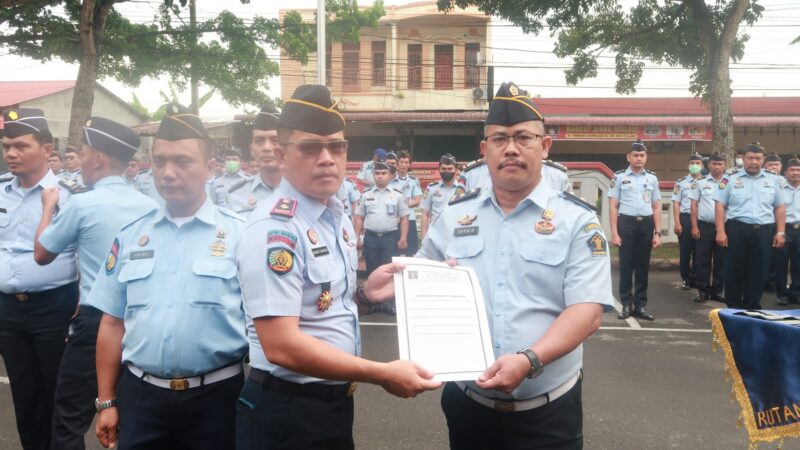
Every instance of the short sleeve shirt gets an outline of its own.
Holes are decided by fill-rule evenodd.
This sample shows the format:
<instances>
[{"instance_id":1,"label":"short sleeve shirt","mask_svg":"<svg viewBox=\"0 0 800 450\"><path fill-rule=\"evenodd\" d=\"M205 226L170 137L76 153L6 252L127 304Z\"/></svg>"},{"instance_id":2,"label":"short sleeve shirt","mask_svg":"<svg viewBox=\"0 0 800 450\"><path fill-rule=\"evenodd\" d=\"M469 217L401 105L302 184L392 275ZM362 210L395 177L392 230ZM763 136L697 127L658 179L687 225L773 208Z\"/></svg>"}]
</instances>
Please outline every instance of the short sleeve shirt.
<instances>
[{"instance_id":1,"label":"short sleeve shirt","mask_svg":"<svg viewBox=\"0 0 800 450\"><path fill-rule=\"evenodd\" d=\"M652 203L661 201L661 194L659 188L659 183L657 177L651 172L644 170L637 174L629 168L616 173L612 179L608 193L608 197L619 200L619 214L634 216L649 216L654 214Z\"/></svg>"}]
</instances>

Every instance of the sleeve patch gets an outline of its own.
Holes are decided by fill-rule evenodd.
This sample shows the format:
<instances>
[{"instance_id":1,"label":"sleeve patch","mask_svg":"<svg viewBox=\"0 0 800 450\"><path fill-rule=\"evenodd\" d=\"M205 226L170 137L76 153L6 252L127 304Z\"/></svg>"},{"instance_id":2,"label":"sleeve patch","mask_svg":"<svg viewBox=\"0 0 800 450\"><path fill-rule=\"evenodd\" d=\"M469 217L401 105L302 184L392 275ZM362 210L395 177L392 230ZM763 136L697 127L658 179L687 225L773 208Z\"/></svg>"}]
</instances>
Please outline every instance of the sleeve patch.
<instances>
[{"instance_id":1,"label":"sleeve patch","mask_svg":"<svg viewBox=\"0 0 800 450\"><path fill-rule=\"evenodd\" d=\"M118 260L119 248L120 246L119 241L116 237L112 245L111 249L106 259L105 268L106 275L111 275L114 273Z\"/></svg>"},{"instance_id":2,"label":"sleeve patch","mask_svg":"<svg viewBox=\"0 0 800 450\"><path fill-rule=\"evenodd\" d=\"M276 275L280 277L289 273L292 269L294 265L294 261L295 257L293 252L281 247L275 247L273 248L269 248L267 252L267 267Z\"/></svg>"},{"instance_id":3,"label":"sleeve patch","mask_svg":"<svg viewBox=\"0 0 800 450\"><path fill-rule=\"evenodd\" d=\"M287 231L281 230L269 230L267 237L267 244L271 244L276 243L285 245L291 249L295 249L297 241L297 237L292 233Z\"/></svg>"},{"instance_id":4,"label":"sleeve patch","mask_svg":"<svg viewBox=\"0 0 800 450\"><path fill-rule=\"evenodd\" d=\"M590 238L587 242L589 248L593 257L603 256L607 256L608 253L607 248L607 242L600 232L595 232Z\"/></svg>"}]
</instances>

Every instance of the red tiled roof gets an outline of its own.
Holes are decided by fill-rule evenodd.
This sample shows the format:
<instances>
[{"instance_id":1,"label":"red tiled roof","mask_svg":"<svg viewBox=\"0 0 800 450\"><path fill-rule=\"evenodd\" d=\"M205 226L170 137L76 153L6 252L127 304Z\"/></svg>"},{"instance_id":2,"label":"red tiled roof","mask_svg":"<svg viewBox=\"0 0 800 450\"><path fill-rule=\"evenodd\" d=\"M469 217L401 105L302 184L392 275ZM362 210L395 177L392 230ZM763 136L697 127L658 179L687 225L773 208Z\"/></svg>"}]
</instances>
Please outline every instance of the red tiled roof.
<instances>
[{"instance_id":1,"label":"red tiled roof","mask_svg":"<svg viewBox=\"0 0 800 450\"><path fill-rule=\"evenodd\" d=\"M14 106L24 102L39 98L73 88L76 82L73 80L63 80L61 81L0 81L0 108Z\"/></svg>"}]
</instances>

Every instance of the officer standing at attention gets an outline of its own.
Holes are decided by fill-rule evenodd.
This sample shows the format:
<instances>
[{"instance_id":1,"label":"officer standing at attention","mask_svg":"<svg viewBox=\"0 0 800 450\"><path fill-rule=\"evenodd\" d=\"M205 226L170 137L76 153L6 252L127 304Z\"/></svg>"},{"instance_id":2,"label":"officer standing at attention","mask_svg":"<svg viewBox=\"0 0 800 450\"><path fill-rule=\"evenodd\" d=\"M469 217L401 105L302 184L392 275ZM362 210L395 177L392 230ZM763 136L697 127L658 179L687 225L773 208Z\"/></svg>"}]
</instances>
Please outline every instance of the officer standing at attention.
<instances>
[{"instance_id":1,"label":"officer standing at attention","mask_svg":"<svg viewBox=\"0 0 800 450\"><path fill-rule=\"evenodd\" d=\"M361 197L361 193L355 183L345 176L341 185L336 194L336 197L342 202L344 209L344 213L352 220L353 211L357 208L357 204Z\"/></svg>"},{"instance_id":2,"label":"officer standing at attention","mask_svg":"<svg viewBox=\"0 0 800 450\"><path fill-rule=\"evenodd\" d=\"M627 154L628 168L617 172L612 179L608 193L609 201L609 217L612 234L612 244L619 247L620 267L619 295L623 306L618 318L626 319L632 315L651 321L655 319L646 309L649 267L651 250L661 245L661 196L658 180L654 172L646 170L647 148L640 140L632 144Z\"/></svg>"},{"instance_id":3,"label":"officer standing at attention","mask_svg":"<svg viewBox=\"0 0 800 450\"><path fill-rule=\"evenodd\" d=\"M8 109L3 113L4 127L2 141L4 159L12 176L0 179L0 266L3 274L0 278L0 352L8 375L21 445L24 450L49 449L52 411L58 370L64 348L69 322L78 302L77 261L74 247L69 247L57 257L49 267L41 267L34 261L34 243L36 227L42 217L42 194L45 189L55 187L60 189L58 204L63 208L70 195L66 181L60 181L48 167L48 158L52 153L52 137L42 109ZM69 186L77 190L77 184L70 181Z\"/></svg>"},{"instance_id":4,"label":"officer standing at attention","mask_svg":"<svg viewBox=\"0 0 800 450\"><path fill-rule=\"evenodd\" d=\"M34 257L40 265L50 264L66 249L77 244L80 273L80 295L81 305L71 324L72 333L68 340L59 369L54 408L51 449L85 449L84 436L91 424L95 414L94 401L97 396L95 357L97 333L103 312L85 304L92 285L103 264L108 249L122 226L159 207L152 199L127 187L121 176L133 154L138 150L140 139L132 129L105 118L91 117L84 127L84 144L80 152L81 170L84 180L93 190L73 196L55 215L59 197L58 187L47 188L42 194L43 213L37 232Z\"/></svg>"},{"instance_id":5,"label":"officer standing at attention","mask_svg":"<svg viewBox=\"0 0 800 450\"><path fill-rule=\"evenodd\" d=\"M259 168L257 175L238 182L230 187L225 203L226 207L240 214L249 215L259 203L267 199L278 186L282 177L281 168L275 156L274 149L279 145L276 131L278 112L272 105L265 105L256 117L251 140L250 149L254 164Z\"/></svg>"},{"instance_id":6,"label":"officer standing at attention","mask_svg":"<svg viewBox=\"0 0 800 450\"><path fill-rule=\"evenodd\" d=\"M169 105L155 137L153 149L153 168L160 194L166 201L165 207L147 214L123 227L113 241L103 268L91 290L87 304L103 312L97 341L98 411L96 433L103 447L117 444L122 449L230 449L235 447L235 402L243 381L242 362L247 350L245 318L236 270L235 251L244 223L241 217L225 208L217 207L207 198L205 186L211 154L208 136L199 118L178 105Z\"/></svg>"},{"instance_id":7,"label":"officer standing at attention","mask_svg":"<svg viewBox=\"0 0 800 450\"><path fill-rule=\"evenodd\" d=\"M411 154L406 150L401 150L398 155L398 162L396 179L404 184L404 191L406 194L406 201L408 208L408 214L409 230L407 239L408 245L405 254L411 256L415 255L419 247L419 242L418 231L416 223L416 208L420 205L422 198L422 192L419 181L417 178L409 174L412 160Z\"/></svg>"},{"instance_id":8,"label":"officer standing at attention","mask_svg":"<svg viewBox=\"0 0 800 450\"><path fill-rule=\"evenodd\" d=\"M688 290L695 287L695 276L697 263L694 251L695 241L691 234L691 202L690 193L698 187L698 180L702 178L701 171L703 166L702 157L696 153L689 157L688 168L689 174L676 181L672 197L674 225L674 229L679 241L680 273L682 281L679 289Z\"/></svg>"},{"instance_id":9,"label":"officer standing at attention","mask_svg":"<svg viewBox=\"0 0 800 450\"><path fill-rule=\"evenodd\" d=\"M373 165L373 173L375 184L373 188L365 191L355 211L354 226L356 235L359 239L359 249L363 246L367 275L379 266L391 262L392 256L397 256L399 251L405 251L407 247L408 222L405 196L401 190L388 187L392 178L389 165L381 160ZM362 242L360 237L363 230L364 237Z\"/></svg>"},{"instance_id":10,"label":"officer standing at attention","mask_svg":"<svg viewBox=\"0 0 800 450\"><path fill-rule=\"evenodd\" d=\"M64 162L67 169L59 176L61 177L74 182L81 186L83 185L83 180L81 174L80 162L78 150L72 147L67 147L64 152Z\"/></svg>"},{"instance_id":11,"label":"officer standing at attention","mask_svg":"<svg viewBox=\"0 0 800 450\"><path fill-rule=\"evenodd\" d=\"M697 263L695 282L699 292L694 301L700 303L710 300L723 301L722 293L725 285L724 279L725 267L724 257L725 249L716 243L715 209L715 193L724 176L725 166L725 159L723 155L717 154L712 154L708 161L709 174L696 182L695 188L690 190L691 206L690 218L691 222L691 233L696 243L694 253Z\"/></svg>"},{"instance_id":12,"label":"officer standing at attention","mask_svg":"<svg viewBox=\"0 0 800 450\"><path fill-rule=\"evenodd\" d=\"M762 168L764 149L760 145L750 144L745 149L743 169L722 179L715 196L716 204L715 218L717 233L717 244L727 248L725 266L725 300L728 308L761 309L760 301L762 296L773 248L782 247L785 243L785 229L786 211L778 177Z\"/></svg>"},{"instance_id":13,"label":"officer standing at attention","mask_svg":"<svg viewBox=\"0 0 800 450\"><path fill-rule=\"evenodd\" d=\"M788 255L785 246L780 248L773 248L772 253L772 259L770 263L767 280L765 284L765 291L770 292L775 292L778 299L778 304L783 305L788 304L788 298L789 294L787 286ZM782 174L782 161L779 155L773 153L765 156L764 169L778 177L779 183L779 188L782 190L787 183L786 179Z\"/></svg>"},{"instance_id":14,"label":"officer standing at attention","mask_svg":"<svg viewBox=\"0 0 800 450\"><path fill-rule=\"evenodd\" d=\"M373 175L372 173L375 162L384 160L387 153L383 148L375 148L372 160L364 162L356 177L365 189L370 188L374 185Z\"/></svg>"},{"instance_id":15,"label":"officer standing at attention","mask_svg":"<svg viewBox=\"0 0 800 450\"><path fill-rule=\"evenodd\" d=\"M240 182L251 177L241 170L241 151L236 148L229 148L222 153L225 159L225 170L223 174L214 178L210 188L210 194L213 203L220 206L224 206L229 192L232 187Z\"/></svg>"},{"instance_id":16,"label":"officer standing at attention","mask_svg":"<svg viewBox=\"0 0 800 450\"><path fill-rule=\"evenodd\" d=\"M456 196L464 193L465 189L463 185L456 181L456 160L451 154L445 154L441 156L439 163L439 173L441 180L430 184L426 187L425 195L421 203L422 211L422 218L421 231L423 238L426 235L429 225L433 223L440 215L449 201Z\"/></svg>"},{"instance_id":17,"label":"officer standing at attention","mask_svg":"<svg viewBox=\"0 0 800 450\"><path fill-rule=\"evenodd\" d=\"M787 162L786 174L787 182L783 188L783 195L786 207L786 229L787 233L785 246L787 250L791 273L791 283L788 292L787 299L789 303L798 303L800 298L800 160L793 158ZM779 304L781 304L781 299L779 298Z\"/></svg>"},{"instance_id":18,"label":"officer standing at attention","mask_svg":"<svg viewBox=\"0 0 800 450\"><path fill-rule=\"evenodd\" d=\"M284 104L278 126L280 143L277 154L284 168L284 180L271 199L272 207L257 209L250 217L241 240L253 244L238 246L237 257L246 309L253 322L249 327L251 369L238 403L236 448L240 450L285 449L353 449L353 381L378 384L394 395L406 397L440 386L429 373L410 361L375 362L360 358L361 341L357 307L355 303L357 255L355 231L335 196L345 172L348 143L344 138L345 122L327 88L316 85L302 85ZM362 304L366 299L359 295L358 300Z\"/></svg>"},{"instance_id":19,"label":"officer standing at attention","mask_svg":"<svg viewBox=\"0 0 800 450\"><path fill-rule=\"evenodd\" d=\"M449 427L450 448L457 450L507 448L532 449L580 449L583 445L582 422L582 342L598 328L604 309L610 309L613 302L608 246L598 219L589 205L570 194L551 189L541 178L542 151L551 138L544 134L543 123L530 98L503 101L514 84L503 82L489 108L485 126L485 139L481 144L492 178L491 191L474 190L452 201L432 227L417 256L440 261L455 259L458 265L473 267L479 279L486 305L496 361L477 381L448 383L443 392L441 403ZM391 278L382 275L401 269L402 265L394 264L377 269L365 284L365 295L377 300L394 294L380 281L391 283Z\"/></svg>"}]
</instances>

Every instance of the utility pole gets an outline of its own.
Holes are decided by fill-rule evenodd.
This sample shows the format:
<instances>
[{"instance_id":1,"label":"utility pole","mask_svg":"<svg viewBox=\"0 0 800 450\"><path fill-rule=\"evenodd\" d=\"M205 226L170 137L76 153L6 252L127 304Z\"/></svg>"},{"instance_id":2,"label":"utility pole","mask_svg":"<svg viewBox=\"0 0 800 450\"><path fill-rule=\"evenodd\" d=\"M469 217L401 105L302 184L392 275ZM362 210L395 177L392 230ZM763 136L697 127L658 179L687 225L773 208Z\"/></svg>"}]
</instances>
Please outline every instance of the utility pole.
<instances>
[{"instance_id":1,"label":"utility pole","mask_svg":"<svg viewBox=\"0 0 800 450\"><path fill-rule=\"evenodd\" d=\"M193 59L190 61L190 74L191 78L190 82L191 86L191 102L190 109L193 114L199 115L199 112L198 97L199 99L197 72ZM192 31L191 40L192 44L191 47L192 51L190 57L194 58L198 37L196 28L197 24L196 13L196 0L189 0L190 20L190 24Z\"/></svg>"},{"instance_id":2,"label":"utility pole","mask_svg":"<svg viewBox=\"0 0 800 450\"><path fill-rule=\"evenodd\" d=\"M325 0L317 0L317 66L318 84L325 86L326 84L326 42L325 27L326 23L325 8Z\"/></svg>"}]
</instances>

